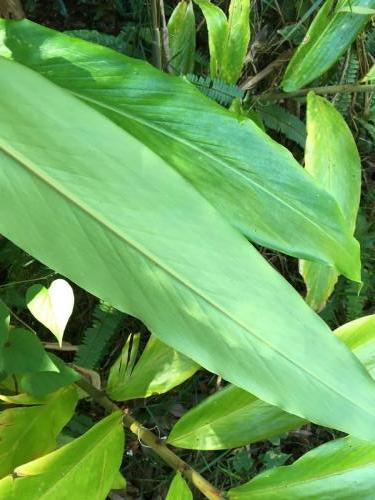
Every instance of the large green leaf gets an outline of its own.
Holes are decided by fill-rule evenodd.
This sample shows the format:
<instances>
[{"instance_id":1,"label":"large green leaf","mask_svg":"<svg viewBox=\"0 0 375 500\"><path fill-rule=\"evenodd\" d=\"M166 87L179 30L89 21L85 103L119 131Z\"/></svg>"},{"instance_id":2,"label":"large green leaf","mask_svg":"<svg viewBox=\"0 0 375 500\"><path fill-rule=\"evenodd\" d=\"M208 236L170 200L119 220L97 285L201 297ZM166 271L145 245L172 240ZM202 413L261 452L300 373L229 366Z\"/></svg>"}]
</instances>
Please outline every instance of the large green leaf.
<instances>
[{"instance_id":1,"label":"large green leaf","mask_svg":"<svg viewBox=\"0 0 375 500\"><path fill-rule=\"evenodd\" d=\"M231 385L206 399L197 406L185 414L174 426L168 438L168 442L175 446L192 449L204 449L208 450L233 448L273 437L303 425L304 421L260 400L251 394ZM362 362L373 378L375 378L375 314L350 322L339 328L335 332Z\"/></svg>"},{"instance_id":2,"label":"large green leaf","mask_svg":"<svg viewBox=\"0 0 375 500\"><path fill-rule=\"evenodd\" d=\"M8 339L4 346L3 352L4 360L4 371L8 374L21 374L29 372L58 372L58 369L44 349L42 344L35 334L30 331L19 328L10 330ZM2 165L2 159L0 155L0 169Z\"/></svg>"},{"instance_id":3,"label":"large green leaf","mask_svg":"<svg viewBox=\"0 0 375 500\"><path fill-rule=\"evenodd\" d=\"M126 344L123 352L116 361L114 365L111 367L107 392L112 399L119 400L125 400L148 397L153 395L162 394L170 390L183 382L193 375L200 367L190 359L174 350L159 340L155 336L151 336L138 362L129 371L128 366L129 355L128 352L128 343Z\"/></svg>"},{"instance_id":4,"label":"large green leaf","mask_svg":"<svg viewBox=\"0 0 375 500\"><path fill-rule=\"evenodd\" d=\"M185 177L237 228L254 241L301 258L316 260L331 265L350 278L359 280L359 247L346 229L345 222L335 200L304 171L287 150L272 140L250 120L240 119L204 96L190 84L179 78L164 74L144 62L128 58L105 48L63 35L27 21L0 21L0 40L4 38L4 44L0 46L0 53L9 55L9 47L13 58L33 68L56 83L68 89L105 114L127 131L152 149Z\"/></svg>"},{"instance_id":5,"label":"large green leaf","mask_svg":"<svg viewBox=\"0 0 375 500\"><path fill-rule=\"evenodd\" d=\"M293 91L306 85L326 71L334 64L350 45L357 35L365 25L372 15L368 13L362 14L351 11L350 8L362 7L375 7L375 0L326 0L313 21L303 41L290 61L285 73L282 84L283 89L288 92Z\"/></svg>"},{"instance_id":6,"label":"large green leaf","mask_svg":"<svg viewBox=\"0 0 375 500\"><path fill-rule=\"evenodd\" d=\"M208 0L193 0L201 9L205 18L207 26L209 40L210 62L210 74L211 78L220 79L230 84L235 84L241 75L242 70L247 52L250 38L250 24L249 20L250 8L250 0L231 0L229 7L229 12L228 19L220 7L216 6Z\"/></svg>"},{"instance_id":7,"label":"large green leaf","mask_svg":"<svg viewBox=\"0 0 375 500\"><path fill-rule=\"evenodd\" d=\"M6 409L0 412L0 477L10 474L16 467L27 462L35 459L53 450L56 446L56 437L73 415L78 398L76 389L70 386L51 395L44 404L35 406Z\"/></svg>"},{"instance_id":8,"label":"large green leaf","mask_svg":"<svg viewBox=\"0 0 375 500\"><path fill-rule=\"evenodd\" d=\"M168 23L168 27L170 54L171 58L169 65L177 74L182 74L193 73L194 69L196 36L195 27L195 19L192 0L180 0L173 11Z\"/></svg>"},{"instance_id":9,"label":"large green leaf","mask_svg":"<svg viewBox=\"0 0 375 500\"><path fill-rule=\"evenodd\" d=\"M0 57L0 105L2 110L0 126L0 213L0 232L29 253L85 289L121 310L141 319L150 330L163 341L209 370L270 403L316 422L370 439L375 438L375 383L349 350L332 335L328 327L305 303L299 295L219 213L188 183L159 157L103 116L29 69Z\"/></svg>"},{"instance_id":10,"label":"large green leaf","mask_svg":"<svg viewBox=\"0 0 375 500\"><path fill-rule=\"evenodd\" d=\"M116 412L101 421L79 438L55 451L36 460L16 468L12 476L8 476L0 481L0 497L9 500L57 500L62 499L81 500L85 498L96 500L103 500L110 490L115 478L117 477L123 454L124 436L121 412Z\"/></svg>"},{"instance_id":11,"label":"large green leaf","mask_svg":"<svg viewBox=\"0 0 375 500\"><path fill-rule=\"evenodd\" d=\"M193 500L193 496L186 482L180 473L177 473L173 479L167 494L166 500Z\"/></svg>"},{"instance_id":12,"label":"large green leaf","mask_svg":"<svg viewBox=\"0 0 375 500\"><path fill-rule=\"evenodd\" d=\"M244 485L231 489L227 495L230 500L245 499L281 500L300 499L354 499L369 500L374 498L375 484L375 444L362 441L349 436L326 443L307 453L292 465L274 468L259 475Z\"/></svg>"},{"instance_id":13,"label":"large green leaf","mask_svg":"<svg viewBox=\"0 0 375 500\"><path fill-rule=\"evenodd\" d=\"M328 100L311 92L307 99L307 139L305 155L305 168L337 201L344 216L349 231L354 234L361 193L361 162L353 136L343 117ZM331 267L309 261L300 261L300 270L307 287L307 293L306 300L313 309L320 311L331 294L338 279L338 273Z\"/></svg>"}]
</instances>

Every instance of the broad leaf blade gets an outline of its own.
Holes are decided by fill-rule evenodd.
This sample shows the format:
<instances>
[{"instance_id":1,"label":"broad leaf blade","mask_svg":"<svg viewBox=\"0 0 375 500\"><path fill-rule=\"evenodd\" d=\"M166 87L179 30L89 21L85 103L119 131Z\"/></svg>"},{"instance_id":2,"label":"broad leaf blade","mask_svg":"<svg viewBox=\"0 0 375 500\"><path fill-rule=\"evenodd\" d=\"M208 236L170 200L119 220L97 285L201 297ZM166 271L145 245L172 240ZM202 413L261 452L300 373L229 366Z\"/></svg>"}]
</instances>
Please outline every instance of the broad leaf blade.
<instances>
[{"instance_id":1,"label":"broad leaf blade","mask_svg":"<svg viewBox=\"0 0 375 500\"><path fill-rule=\"evenodd\" d=\"M353 136L342 115L325 98L318 96L311 92L308 96L307 103L307 139L305 155L305 168L337 201L346 221L348 229L352 234L354 233L361 194L361 162ZM339 274L332 268L309 261L300 261L300 270L307 287L307 303L314 309L318 311L322 309L333 290Z\"/></svg>"},{"instance_id":2,"label":"broad leaf blade","mask_svg":"<svg viewBox=\"0 0 375 500\"><path fill-rule=\"evenodd\" d=\"M3 410L0 414L0 478L11 473L18 466L41 456L53 450L56 446L56 438L62 429L72 416L78 399L77 392L74 387L67 387L51 395L44 404L21 408L14 408Z\"/></svg>"},{"instance_id":3,"label":"broad leaf blade","mask_svg":"<svg viewBox=\"0 0 375 500\"><path fill-rule=\"evenodd\" d=\"M193 73L194 69L196 36L195 29L195 19L192 0L181 0L174 9L168 23L169 44L171 56L169 66L178 74L184 74Z\"/></svg>"},{"instance_id":4,"label":"broad leaf blade","mask_svg":"<svg viewBox=\"0 0 375 500\"><path fill-rule=\"evenodd\" d=\"M326 0L313 21L303 41L292 58L285 73L282 84L284 90L288 92L296 90L306 85L321 75L333 65L346 50L370 18L371 14L363 14L342 11L342 7L375 7L375 0L334 0Z\"/></svg>"},{"instance_id":5,"label":"broad leaf blade","mask_svg":"<svg viewBox=\"0 0 375 500\"><path fill-rule=\"evenodd\" d=\"M284 412L278 408L258 399L251 394L231 385L207 398L180 418L173 428L168 438L168 442L174 446L183 448L205 450L226 449L238 447L262 440L268 439L301 426L305 423L302 419ZM364 365L374 379L375 377L375 314L348 323L336 330L335 334L348 346Z\"/></svg>"},{"instance_id":6,"label":"broad leaf blade","mask_svg":"<svg viewBox=\"0 0 375 500\"><path fill-rule=\"evenodd\" d=\"M82 436L74 441L43 457L15 469L13 476L8 476L0 481L0 497L9 500L25 499L30 500L56 500L63 491L65 498L91 498L97 500L105 499L118 473L123 453L124 436L121 413L117 412L102 420Z\"/></svg>"},{"instance_id":7,"label":"broad leaf blade","mask_svg":"<svg viewBox=\"0 0 375 500\"><path fill-rule=\"evenodd\" d=\"M193 496L186 482L180 473L177 473L172 481L165 500L193 500Z\"/></svg>"},{"instance_id":8,"label":"broad leaf blade","mask_svg":"<svg viewBox=\"0 0 375 500\"><path fill-rule=\"evenodd\" d=\"M142 61L133 60L105 48L74 39L27 21L16 22L0 21L0 26L6 45L0 46L0 53L8 54L10 48L15 59L32 67L56 83L68 89L102 112L161 156L184 176L236 227L251 239L261 244L301 258L316 260L334 266L349 278L358 280L359 249L350 234L346 234L345 222L334 200L304 171L287 150L273 141L249 120L238 120L234 115L203 96L198 90L180 79L163 74Z\"/></svg>"},{"instance_id":9,"label":"broad leaf blade","mask_svg":"<svg viewBox=\"0 0 375 500\"><path fill-rule=\"evenodd\" d=\"M0 103L4 119L0 122L0 183L2 187L0 232L50 267L116 308L139 318L161 340L209 370L270 403L316 422L370 439L375 438L375 383L349 350L333 336L325 323L311 311L296 291L192 187L159 157L103 116L37 74L14 62L0 59ZM45 234L53 234L51 241L46 245ZM291 384L294 391L285 391Z\"/></svg>"},{"instance_id":10,"label":"broad leaf blade","mask_svg":"<svg viewBox=\"0 0 375 500\"><path fill-rule=\"evenodd\" d=\"M346 499L358 498L370 500L374 496L375 484L375 444L361 441L353 437L348 437L332 441L316 448L307 453L292 465L272 469L257 476L250 482L229 491L228 498L232 500L243 499L275 499L279 500L323 498Z\"/></svg>"},{"instance_id":11,"label":"broad leaf blade","mask_svg":"<svg viewBox=\"0 0 375 500\"><path fill-rule=\"evenodd\" d=\"M109 382L113 381L107 388L108 395L113 399L118 400L126 400L149 397L153 395L163 394L191 377L200 367L190 359L174 350L159 340L155 336L151 336L140 358L133 369L129 373L125 367L125 372L114 380L111 376L117 368L117 370L124 365L124 357L123 353L111 369Z\"/></svg>"}]
</instances>

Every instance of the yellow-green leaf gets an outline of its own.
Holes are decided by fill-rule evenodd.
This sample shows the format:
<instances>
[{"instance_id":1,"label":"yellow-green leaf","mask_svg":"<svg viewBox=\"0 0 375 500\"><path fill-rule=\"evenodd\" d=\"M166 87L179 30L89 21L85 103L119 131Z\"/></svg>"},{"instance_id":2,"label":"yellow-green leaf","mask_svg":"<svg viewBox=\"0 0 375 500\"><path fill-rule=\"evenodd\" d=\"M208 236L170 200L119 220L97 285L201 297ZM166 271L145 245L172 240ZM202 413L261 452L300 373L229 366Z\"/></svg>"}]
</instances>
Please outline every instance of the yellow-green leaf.
<instances>
[{"instance_id":1,"label":"yellow-green leaf","mask_svg":"<svg viewBox=\"0 0 375 500\"><path fill-rule=\"evenodd\" d=\"M311 92L307 99L307 138L305 154L305 169L336 199L345 219L349 232L354 233L361 192L361 162L355 141L350 130L343 117L328 100ZM307 290L306 302L314 309L320 311L333 291L339 275L334 268L317 263L303 260L300 263L300 271L306 284Z\"/></svg>"},{"instance_id":2,"label":"yellow-green leaf","mask_svg":"<svg viewBox=\"0 0 375 500\"><path fill-rule=\"evenodd\" d=\"M68 498L72 500L80 500L87 498L94 500L104 500L110 490L118 473L123 454L124 436L121 412L116 412L102 420L79 438L53 452L38 459L16 468L12 475L0 480L0 497L9 500L55 500L61 498Z\"/></svg>"}]
</instances>

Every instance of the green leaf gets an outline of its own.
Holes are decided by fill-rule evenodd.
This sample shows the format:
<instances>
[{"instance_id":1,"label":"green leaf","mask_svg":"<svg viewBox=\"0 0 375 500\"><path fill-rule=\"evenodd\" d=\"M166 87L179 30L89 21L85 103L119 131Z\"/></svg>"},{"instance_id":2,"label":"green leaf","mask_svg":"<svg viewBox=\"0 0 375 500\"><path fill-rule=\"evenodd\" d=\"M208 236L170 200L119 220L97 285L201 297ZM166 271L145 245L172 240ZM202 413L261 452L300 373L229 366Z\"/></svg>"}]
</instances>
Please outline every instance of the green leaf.
<instances>
[{"instance_id":1,"label":"green leaf","mask_svg":"<svg viewBox=\"0 0 375 500\"><path fill-rule=\"evenodd\" d=\"M122 349L121 353L111 367L109 372L107 384L106 392L113 400L117 388L122 384L127 384L128 381L134 368L138 352L141 333L130 334L127 339Z\"/></svg>"},{"instance_id":2,"label":"green leaf","mask_svg":"<svg viewBox=\"0 0 375 500\"><path fill-rule=\"evenodd\" d=\"M0 58L0 103L3 119L0 123L0 183L3 187L0 199L0 233L59 273L118 309L137 317L161 340L207 369L270 403L318 423L371 439L375 436L375 383L347 348L333 337L327 325L306 305L301 297L220 214L162 159L102 115L31 70L16 63ZM50 234L54 237L46 244L45 234ZM292 392L284 389L293 385Z\"/></svg>"},{"instance_id":3,"label":"green leaf","mask_svg":"<svg viewBox=\"0 0 375 500\"><path fill-rule=\"evenodd\" d=\"M186 482L180 473L177 473L172 481L165 500L193 500L193 496Z\"/></svg>"},{"instance_id":4,"label":"green leaf","mask_svg":"<svg viewBox=\"0 0 375 500\"><path fill-rule=\"evenodd\" d=\"M118 473L123 453L124 437L121 412L117 412L102 420L79 438L55 451L36 460L16 468L12 476L8 476L0 481L0 497L9 500L55 500L61 497L75 499L91 498L97 500L103 500L108 493Z\"/></svg>"},{"instance_id":5,"label":"green leaf","mask_svg":"<svg viewBox=\"0 0 375 500\"><path fill-rule=\"evenodd\" d=\"M53 450L56 446L56 437L72 416L78 400L77 392L74 387L67 387L51 395L44 404L21 408L11 408L0 412L0 477L10 474L16 467L27 462L35 459Z\"/></svg>"},{"instance_id":6,"label":"green leaf","mask_svg":"<svg viewBox=\"0 0 375 500\"><path fill-rule=\"evenodd\" d=\"M62 279L58 279L53 281L48 289L41 285L36 284L28 289L26 295L27 307L36 319L52 332L61 346L66 325L73 311L74 301L74 296L72 288L68 282Z\"/></svg>"},{"instance_id":7,"label":"green leaf","mask_svg":"<svg viewBox=\"0 0 375 500\"><path fill-rule=\"evenodd\" d=\"M50 352L49 357L56 367L58 371L50 372L52 371L42 371L27 373L21 376L20 383L20 388L27 393L35 396L40 397L55 391L60 388L73 383L79 380L80 376L76 371L69 367L57 356L51 353Z\"/></svg>"},{"instance_id":8,"label":"green leaf","mask_svg":"<svg viewBox=\"0 0 375 500\"><path fill-rule=\"evenodd\" d=\"M207 25L209 39L210 61L210 74L211 78L221 79L231 84L236 83L240 76L247 52L250 36L250 25L249 21L250 9L250 0L231 0L229 7L229 14L228 19L222 10L208 0L193 0L201 9L205 18Z\"/></svg>"},{"instance_id":9,"label":"green leaf","mask_svg":"<svg viewBox=\"0 0 375 500\"><path fill-rule=\"evenodd\" d=\"M328 100L311 92L307 99L307 140L305 154L305 169L336 199L343 214L349 231L354 234L361 193L361 162L353 136L343 117ZM325 305L334 288L338 278L338 274L333 268L317 263L309 261L300 261L300 271L306 284L307 290L306 302L314 309L320 311Z\"/></svg>"},{"instance_id":10,"label":"green leaf","mask_svg":"<svg viewBox=\"0 0 375 500\"><path fill-rule=\"evenodd\" d=\"M253 241L300 258L312 259L334 266L347 277L358 280L359 247L351 235L347 234L344 220L335 200L306 173L287 150L272 140L250 120L238 120L236 116L201 95L199 91L182 79L164 74L144 62L128 58L105 48L63 35L25 20L15 22L2 20L0 24L0 40L2 33L6 45L0 46L0 53L7 54L9 47L15 59L31 67L95 107L153 150L191 182L231 223ZM175 118L183 115L184 120Z\"/></svg>"},{"instance_id":11,"label":"green leaf","mask_svg":"<svg viewBox=\"0 0 375 500\"><path fill-rule=\"evenodd\" d=\"M278 408L258 399L253 395L230 384L222 390L204 400L178 420L168 438L168 443L181 448L208 450L235 448L259 441L268 439L303 425L304 421L293 415L285 413ZM336 335L348 346L364 365L375 380L375 315L364 317L346 324L335 331Z\"/></svg>"},{"instance_id":12,"label":"green leaf","mask_svg":"<svg viewBox=\"0 0 375 500\"><path fill-rule=\"evenodd\" d=\"M360 498L370 500L373 496L375 488L375 445L349 436L348 437L335 440L322 445L308 452L292 465L276 468L265 472L257 476L249 482L241 486L231 489L228 494L229 500L246 499L274 499L280 500L301 499L321 499L325 498L344 499Z\"/></svg>"},{"instance_id":13,"label":"green leaf","mask_svg":"<svg viewBox=\"0 0 375 500\"><path fill-rule=\"evenodd\" d=\"M375 13L375 9L371 9L366 7L356 6L348 5L350 6L340 8L337 12L348 12L361 15L368 15L373 16Z\"/></svg>"},{"instance_id":14,"label":"green leaf","mask_svg":"<svg viewBox=\"0 0 375 500\"><path fill-rule=\"evenodd\" d=\"M375 64L370 68L369 72L366 75L363 80L366 81L374 81L375 79Z\"/></svg>"},{"instance_id":15,"label":"green leaf","mask_svg":"<svg viewBox=\"0 0 375 500\"><path fill-rule=\"evenodd\" d=\"M169 64L173 69L176 74L185 74L194 72L196 35L195 28L195 19L193 7L191 0L181 0L174 9L168 23L169 43L171 58Z\"/></svg>"},{"instance_id":16,"label":"green leaf","mask_svg":"<svg viewBox=\"0 0 375 500\"><path fill-rule=\"evenodd\" d=\"M339 58L346 50L370 18L371 14L360 14L353 12L342 12L346 7L354 9L371 8L375 7L375 0L339 0L335 6L336 0L326 0L313 21L303 41L290 61L281 84L285 92L294 91L306 85L327 71Z\"/></svg>"},{"instance_id":17,"label":"green leaf","mask_svg":"<svg viewBox=\"0 0 375 500\"><path fill-rule=\"evenodd\" d=\"M225 80L223 76L222 61L225 43L228 36L228 22L225 13L217 6L213 4L208 0L193 0L201 9L206 21L208 33L208 37L210 57L210 78L221 79Z\"/></svg>"},{"instance_id":18,"label":"green leaf","mask_svg":"<svg viewBox=\"0 0 375 500\"><path fill-rule=\"evenodd\" d=\"M298 417L284 412L277 407L264 402L253 395L233 385L229 385L220 391L207 398L180 418L172 429L167 442L175 447L200 450L215 450L237 448L250 443L265 440L272 436L277 436L288 430L299 427L305 422Z\"/></svg>"},{"instance_id":19,"label":"green leaf","mask_svg":"<svg viewBox=\"0 0 375 500\"><path fill-rule=\"evenodd\" d=\"M148 397L154 395L163 394L191 377L200 367L190 359L174 350L159 340L155 336L151 336L140 358L134 367L128 368L126 362L128 359L128 342L125 346L125 350L111 367L107 391L110 397L117 401Z\"/></svg>"},{"instance_id":20,"label":"green leaf","mask_svg":"<svg viewBox=\"0 0 375 500\"><path fill-rule=\"evenodd\" d=\"M4 347L4 369L7 374L20 374L28 372L56 372L59 370L45 351L42 344L35 334L27 330L17 328L10 331L8 339ZM0 158L0 166L2 164Z\"/></svg>"}]
</instances>

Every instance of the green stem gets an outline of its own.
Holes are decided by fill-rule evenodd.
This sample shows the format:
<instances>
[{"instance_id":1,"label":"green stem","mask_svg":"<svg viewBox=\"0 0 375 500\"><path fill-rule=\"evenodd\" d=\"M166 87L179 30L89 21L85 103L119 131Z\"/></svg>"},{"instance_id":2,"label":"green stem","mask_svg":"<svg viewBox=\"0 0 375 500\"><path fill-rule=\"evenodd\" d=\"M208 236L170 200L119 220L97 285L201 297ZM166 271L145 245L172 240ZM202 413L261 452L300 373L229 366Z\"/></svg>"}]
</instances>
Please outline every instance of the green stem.
<instances>
[{"instance_id":1,"label":"green stem","mask_svg":"<svg viewBox=\"0 0 375 500\"><path fill-rule=\"evenodd\" d=\"M123 423L128 428L137 436L139 440L148 446L166 462L169 466L178 471L210 500L220 500L224 498L223 494L184 461L162 442L160 438L144 427L129 414L123 412ZM109 413L115 411L122 411L120 407L110 400L105 393L97 389L84 378L75 383L88 394L92 399Z\"/></svg>"},{"instance_id":2,"label":"green stem","mask_svg":"<svg viewBox=\"0 0 375 500\"><path fill-rule=\"evenodd\" d=\"M345 84L339 85L326 86L307 88L292 92L269 92L259 95L254 96L258 101L262 101L273 102L287 99L291 99L305 96L311 91L321 95L341 93L352 93L375 92L375 84Z\"/></svg>"}]
</instances>

